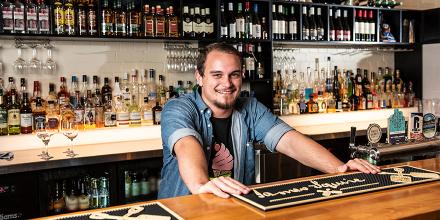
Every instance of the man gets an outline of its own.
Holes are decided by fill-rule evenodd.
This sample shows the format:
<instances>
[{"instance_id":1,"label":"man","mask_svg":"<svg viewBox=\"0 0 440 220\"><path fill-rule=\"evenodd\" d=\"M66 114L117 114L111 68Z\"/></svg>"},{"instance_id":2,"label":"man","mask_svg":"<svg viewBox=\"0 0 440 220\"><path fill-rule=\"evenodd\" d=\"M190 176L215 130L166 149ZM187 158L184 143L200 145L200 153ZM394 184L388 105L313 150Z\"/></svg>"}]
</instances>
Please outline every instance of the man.
<instances>
[{"instance_id":1,"label":"man","mask_svg":"<svg viewBox=\"0 0 440 220\"><path fill-rule=\"evenodd\" d=\"M166 104L162 113L161 127L163 147L163 161L162 178L158 197L162 198L201 193L211 193L224 198L228 198L230 194L238 194L247 193L251 190L245 185L254 184L254 149L252 143L263 141L270 151L277 151L293 158L306 165L327 173L344 172L350 170L359 170L366 173L379 173L379 168L363 160L355 159L344 164L320 145L312 140L296 131L273 114L263 105L253 98L239 98L242 82L243 71L240 55L236 49L229 45L222 43L215 43L207 46L199 55L195 74L199 88L198 92L171 100Z\"/></svg>"}]
</instances>

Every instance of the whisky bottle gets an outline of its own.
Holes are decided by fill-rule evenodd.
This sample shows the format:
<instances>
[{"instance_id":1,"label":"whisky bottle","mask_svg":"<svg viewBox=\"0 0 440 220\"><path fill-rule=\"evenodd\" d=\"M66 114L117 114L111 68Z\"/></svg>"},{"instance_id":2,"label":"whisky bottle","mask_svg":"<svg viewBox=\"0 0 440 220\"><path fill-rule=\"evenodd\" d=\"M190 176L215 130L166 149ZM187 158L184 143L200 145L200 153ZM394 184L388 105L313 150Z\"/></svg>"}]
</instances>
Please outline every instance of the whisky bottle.
<instances>
[{"instance_id":1,"label":"whisky bottle","mask_svg":"<svg viewBox=\"0 0 440 220\"><path fill-rule=\"evenodd\" d=\"M115 20L115 25L114 32L116 36L125 36L127 35L126 28L126 24L127 18L126 11L122 9L122 5L121 0L117 0L115 5L114 8L114 12L113 12Z\"/></svg>"},{"instance_id":2,"label":"whisky bottle","mask_svg":"<svg viewBox=\"0 0 440 220\"><path fill-rule=\"evenodd\" d=\"M109 79L110 78L106 77L104 79L104 85L101 90L101 96L102 94L101 100L102 98L102 103L104 103L111 102L112 98L112 88L110 86Z\"/></svg>"},{"instance_id":3,"label":"whisky bottle","mask_svg":"<svg viewBox=\"0 0 440 220\"><path fill-rule=\"evenodd\" d=\"M153 124L156 125L160 125L161 119L162 107L160 106L158 101L156 101L156 105L152 108L153 120Z\"/></svg>"},{"instance_id":4,"label":"whisky bottle","mask_svg":"<svg viewBox=\"0 0 440 220\"><path fill-rule=\"evenodd\" d=\"M76 34L75 29L75 11L73 5L73 0L67 0L65 1L64 14L64 19L65 31L67 35L74 35Z\"/></svg>"},{"instance_id":5,"label":"whisky bottle","mask_svg":"<svg viewBox=\"0 0 440 220\"><path fill-rule=\"evenodd\" d=\"M87 19L86 17L87 23L87 29L88 35L94 36L98 34L97 27L97 11L96 7L95 0L89 0L89 2L87 6Z\"/></svg>"},{"instance_id":6,"label":"whisky bottle","mask_svg":"<svg viewBox=\"0 0 440 220\"><path fill-rule=\"evenodd\" d=\"M22 134L32 133L32 110L29 101L28 97L28 93L23 93L22 103L20 111L20 130Z\"/></svg>"},{"instance_id":7,"label":"whisky bottle","mask_svg":"<svg viewBox=\"0 0 440 220\"><path fill-rule=\"evenodd\" d=\"M70 101L69 102L70 95L68 91L67 90L66 80L65 77L60 77L60 81L61 81L59 92L57 94L57 98L58 102L57 102L60 107L60 108L66 106L64 105L69 105Z\"/></svg>"},{"instance_id":8,"label":"whisky bottle","mask_svg":"<svg viewBox=\"0 0 440 220\"><path fill-rule=\"evenodd\" d=\"M81 130L83 129L84 121L84 107L81 101L80 93L79 91L75 91L75 95L77 100L78 100L74 106L73 104L73 111L75 115L75 121L79 127L78 129Z\"/></svg>"},{"instance_id":9,"label":"whisky bottle","mask_svg":"<svg viewBox=\"0 0 440 220\"><path fill-rule=\"evenodd\" d=\"M100 128L104 127L104 110L102 100L101 90L99 84L99 80L98 76L94 75L93 78L93 86L94 91L92 94L93 101L95 108L95 122L96 128Z\"/></svg>"},{"instance_id":10,"label":"whisky bottle","mask_svg":"<svg viewBox=\"0 0 440 220\"><path fill-rule=\"evenodd\" d=\"M27 27L26 33L33 34L37 34L38 32L38 28L37 11L37 7L35 3L34 5L34 2L30 0L26 0L25 8L26 16L26 29Z\"/></svg>"},{"instance_id":11,"label":"whisky bottle","mask_svg":"<svg viewBox=\"0 0 440 220\"><path fill-rule=\"evenodd\" d=\"M309 97L309 102L308 100L307 105L308 113L317 113L319 112L319 108L318 103L314 101L312 93Z\"/></svg>"},{"instance_id":12,"label":"whisky bottle","mask_svg":"<svg viewBox=\"0 0 440 220\"><path fill-rule=\"evenodd\" d=\"M104 126L107 127L115 127L116 125L116 120L117 122L116 115L116 111L114 106L112 100L108 100L110 101L104 102Z\"/></svg>"},{"instance_id":13,"label":"whisky bottle","mask_svg":"<svg viewBox=\"0 0 440 220\"><path fill-rule=\"evenodd\" d=\"M20 106L17 100L17 96L13 95L12 95L8 97L9 99L8 104L9 102L8 109L8 134L11 135L20 134Z\"/></svg>"},{"instance_id":14,"label":"whisky bottle","mask_svg":"<svg viewBox=\"0 0 440 220\"><path fill-rule=\"evenodd\" d=\"M1 3L0 4L1 8L1 12L3 24L3 32L6 33L13 33L14 26L13 13L15 5L10 1L12 0L6 0Z\"/></svg>"},{"instance_id":15,"label":"whisky bottle","mask_svg":"<svg viewBox=\"0 0 440 220\"><path fill-rule=\"evenodd\" d=\"M155 34L154 27L154 17L155 9L153 6L150 14L150 7L147 3L145 6L144 4L144 13L143 17L144 23L144 36L147 37L154 37L154 32Z\"/></svg>"},{"instance_id":16,"label":"whisky bottle","mask_svg":"<svg viewBox=\"0 0 440 220\"><path fill-rule=\"evenodd\" d=\"M168 37L179 37L179 28L178 30L179 25L179 21L177 15L174 14L174 10L173 6L170 6L169 8L168 25Z\"/></svg>"},{"instance_id":17,"label":"whisky bottle","mask_svg":"<svg viewBox=\"0 0 440 220\"><path fill-rule=\"evenodd\" d=\"M165 17L162 10L160 5L156 5L156 15L154 20L155 26L155 37L164 37L166 36L165 31Z\"/></svg>"},{"instance_id":18,"label":"whisky bottle","mask_svg":"<svg viewBox=\"0 0 440 220\"><path fill-rule=\"evenodd\" d=\"M165 86L164 77L163 75L159 75L159 82L157 88L157 92L158 98L160 102L160 105L163 106L167 100L166 92L167 93Z\"/></svg>"},{"instance_id":19,"label":"whisky bottle","mask_svg":"<svg viewBox=\"0 0 440 220\"><path fill-rule=\"evenodd\" d=\"M114 14L110 7L109 8L108 0L103 0L103 4L101 14L101 22L102 20L101 27L101 34L104 36L110 36L114 35L114 31L115 19Z\"/></svg>"},{"instance_id":20,"label":"whisky bottle","mask_svg":"<svg viewBox=\"0 0 440 220\"><path fill-rule=\"evenodd\" d=\"M194 9L193 26L193 30L196 38L197 37L201 37L203 32L204 32L204 25L202 23L202 18L200 14L200 7L195 7Z\"/></svg>"},{"instance_id":21,"label":"whisky bottle","mask_svg":"<svg viewBox=\"0 0 440 220\"><path fill-rule=\"evenodd\" d=\"M129 21L128 26L128 36L137 37L141 36L140 35L141 17L140 13L137 10L135 6L135 2L134 1L130 3L127 4L130 6L128 18Z\"/></svg>"},{"instance_id":22,"label":"whisky bottle","mask_svg":"<svg viewBox=\"0 0 440 220\"><path fill-rule=\"evenodd\" d=\"M141 125L153 125L152 107L154 107L149 102L148 97L145 97L143 103L143 105L141 109L141 117L142 115L141 121Z\"/></svg>"},{"instance_id":23,"label":"whisky bottle","mask_svg":"<svg viewBox=\"0 0 440 220\"><path fill-rule=\"evenodd\" d=\"M79 0L77 6L77 11L76 18L78 30L78 34L84 36L82 35L87 35L87 18L86 7L84 3L84 0Z\"/></svg>"},{"instance_id":24,"label":"whisky bottle","mask_svg":"<svg viewBox=\"0 0 440 220\"><path fill-rule=\"evenodd\" d=\"M94 102L93 102L91 90L87 90L87 99L84 106L84 129L92 129L96 128L95 119L96 114L95 109Z\"/></svg>"},{"instance_id":25,"label":"whisky bottle","mask_svg":"<svg viewBox=\"0 0 440 220\"><path fill-rule=\"evenodd\" d=\"M128 110L129 112L129 126L132 127L137 127L141 125L141 116L140 109L139 107L137 97L136 99L135 95L132 95L131 104Z\"/></svg>"},{"instance_id":26,"label":"whisky bottle","mask_svg":"<svg viewBox=\"0 0 440 220\"><path fill-rule=\"evenodd\" d=\"M37 97L36 100L36 105L35 110L34 108L32 115L33 113L33 126L35 126L37 124L45 124L46 120L46 111L44 107L43 106L43 102L41 98L42 97Z\"/></svg>"}]
</instances>

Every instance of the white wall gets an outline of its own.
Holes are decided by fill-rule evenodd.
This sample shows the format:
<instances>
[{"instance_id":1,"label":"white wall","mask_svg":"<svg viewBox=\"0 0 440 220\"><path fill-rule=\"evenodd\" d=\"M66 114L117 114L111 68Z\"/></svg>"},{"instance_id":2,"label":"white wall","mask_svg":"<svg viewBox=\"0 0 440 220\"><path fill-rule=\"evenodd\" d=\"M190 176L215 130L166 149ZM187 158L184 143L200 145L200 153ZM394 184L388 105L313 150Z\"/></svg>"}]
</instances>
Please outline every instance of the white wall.
<instances>
[{"instance_id":1,"label":"white wall","mask_svg":"<svg viewBox=\"0 0 440 220\"><path fill-rule=\"evenodd\" d=\"M425 99L440 98L440 64L439 60L440 54L440 44L424 44L423 47L423 98Z\"/></svg>"}]
</instances>

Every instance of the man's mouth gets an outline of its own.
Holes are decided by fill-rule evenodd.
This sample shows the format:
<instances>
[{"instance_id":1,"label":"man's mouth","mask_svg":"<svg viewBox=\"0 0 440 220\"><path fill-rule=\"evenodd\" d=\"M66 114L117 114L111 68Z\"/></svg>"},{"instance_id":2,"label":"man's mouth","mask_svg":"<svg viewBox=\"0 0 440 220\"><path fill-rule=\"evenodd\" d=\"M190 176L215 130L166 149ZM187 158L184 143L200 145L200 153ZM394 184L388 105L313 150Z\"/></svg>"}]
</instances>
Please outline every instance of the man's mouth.
<instances>
[{"instance_id":1,"label":"man's mouth","mask_svg":"<svg viewBox=\"0 0 440 220\"><path fill-rule=\"evenodd\" d=\"M230 89L226 90L216 90L217 93L224 94L231 94L235 92L237 90L233 89Z\"/></svg>"}]
</instances>

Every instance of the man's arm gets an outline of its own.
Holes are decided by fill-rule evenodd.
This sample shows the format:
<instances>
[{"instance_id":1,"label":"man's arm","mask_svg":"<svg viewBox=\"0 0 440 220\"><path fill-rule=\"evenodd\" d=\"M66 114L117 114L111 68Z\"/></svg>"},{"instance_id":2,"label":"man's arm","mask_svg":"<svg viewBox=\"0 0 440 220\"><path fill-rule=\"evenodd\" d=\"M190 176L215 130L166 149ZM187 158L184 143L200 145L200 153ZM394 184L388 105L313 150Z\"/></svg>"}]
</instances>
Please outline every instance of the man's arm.
<instances>
[{"instance_id":1,"label":"man's arm","mask_svg":"<svg viewBox=\"0 0 440 220\"><path fill-rule=\"evenodd\" d=\"M297 131L290 131L282 136L276 147L277 151L297 160L301 163L305 165L316 169L326 173L331 173L344 172L350 170L358 170L365 173L376 173L380 172L379 168L361 159L350 160L345 164L338 159L321 145Z\"/></svg>"},{"instance_id":2,"label":"man's arm","mask_svg":"<svg viewBox=\"0 0 440 220\"><path fill-rule=\"evenodd\" d=\"M230 196L227 194L235 194L248 193L250 189L239 182L229 177L221 177L213 179L209 182L208 173L208 165L204 153L200 144L197 139L192 136L187 136L176 142L174 146L174 151L178 161L179 171L182 179L192 194L205 193L212 193L220 197L227 198Z\"/></svg>"}]
</instances>

